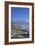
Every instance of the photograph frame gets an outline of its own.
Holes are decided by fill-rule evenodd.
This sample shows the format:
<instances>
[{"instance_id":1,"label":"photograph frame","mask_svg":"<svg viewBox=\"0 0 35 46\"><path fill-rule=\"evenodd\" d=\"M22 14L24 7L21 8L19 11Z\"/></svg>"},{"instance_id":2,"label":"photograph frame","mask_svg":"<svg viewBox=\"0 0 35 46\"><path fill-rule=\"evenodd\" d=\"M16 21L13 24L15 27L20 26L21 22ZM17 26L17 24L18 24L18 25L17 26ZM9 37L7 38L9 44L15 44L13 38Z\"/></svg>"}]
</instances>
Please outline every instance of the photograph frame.
<instances>
[{"instance_id":1,"label":"photograph frame","mask_svg":"<svg viewBox=\"0 0 35 46\"><path fill-rule=\"evenodd\" d=\"M5 43L6 45L13 44L21 44L30 43L34 43L34 4L33 3L21 2L13 2L5 1ZM9 9L9 6L8 8L9 4L13 4L20 5L28 5L32 6L32 41L25 41L13 42L9 42L9 37L8 39L9 33L8 28L9 30L8 26L9 16L9 11L8 13Z\"/></svg>"}]
</instances>

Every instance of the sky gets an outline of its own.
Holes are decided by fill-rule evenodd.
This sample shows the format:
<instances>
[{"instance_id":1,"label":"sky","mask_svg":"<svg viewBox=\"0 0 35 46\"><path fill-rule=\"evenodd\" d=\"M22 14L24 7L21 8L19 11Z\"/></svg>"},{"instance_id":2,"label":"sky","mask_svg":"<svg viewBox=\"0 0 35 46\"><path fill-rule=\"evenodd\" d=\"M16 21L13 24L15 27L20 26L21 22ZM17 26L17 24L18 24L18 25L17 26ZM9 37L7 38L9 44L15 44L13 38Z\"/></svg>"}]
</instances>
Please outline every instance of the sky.
<instances>
[{"instance_id":1,"label":"sky","mask_svg":"<svg viewBox=\"0 0 35 46\"><path fill-rule=\"evenodd\" d=\"M11 20L14 22L29 22L29 8L25 8L17 7L11 7Z\"/></svg>"}]
</instances>

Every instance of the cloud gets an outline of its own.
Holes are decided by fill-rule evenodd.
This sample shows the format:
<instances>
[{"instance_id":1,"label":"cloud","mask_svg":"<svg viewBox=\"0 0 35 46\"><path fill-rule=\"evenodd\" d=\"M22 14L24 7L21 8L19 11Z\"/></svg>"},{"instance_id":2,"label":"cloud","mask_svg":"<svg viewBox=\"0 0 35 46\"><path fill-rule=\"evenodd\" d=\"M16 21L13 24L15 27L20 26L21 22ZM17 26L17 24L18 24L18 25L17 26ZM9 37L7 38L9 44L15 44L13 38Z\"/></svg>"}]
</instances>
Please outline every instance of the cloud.
<instances>
[{"instance_id":1,"label":"cloud","mask_svg":"<svg viewBox=\"0 0 35 46\"><path fill-rule=\"evenodd\" d=\"M19 21L23 21L23 18L19 18Z\"/></svg>"}]
</instances>

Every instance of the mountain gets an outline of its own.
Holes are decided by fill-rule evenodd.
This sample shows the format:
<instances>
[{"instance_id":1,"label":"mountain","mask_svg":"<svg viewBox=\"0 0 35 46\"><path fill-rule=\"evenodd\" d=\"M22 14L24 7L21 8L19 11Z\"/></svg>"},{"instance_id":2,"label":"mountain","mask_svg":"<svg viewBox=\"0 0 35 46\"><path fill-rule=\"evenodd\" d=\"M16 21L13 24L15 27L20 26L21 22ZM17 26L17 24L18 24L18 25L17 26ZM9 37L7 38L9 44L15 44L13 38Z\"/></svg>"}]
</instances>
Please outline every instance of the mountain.
<instances>
[{"instance_id":1,"label":"mountain","mask_svg":"<svg viewBox=\"0 0 35 46\"><path fill-rule=\"evenodd\" d=\"M22 27L22 29L27 29L25 30L29 31L29 23L27 22L12 22L11 25L16 25Z\"/></svg>"}]
</instances>

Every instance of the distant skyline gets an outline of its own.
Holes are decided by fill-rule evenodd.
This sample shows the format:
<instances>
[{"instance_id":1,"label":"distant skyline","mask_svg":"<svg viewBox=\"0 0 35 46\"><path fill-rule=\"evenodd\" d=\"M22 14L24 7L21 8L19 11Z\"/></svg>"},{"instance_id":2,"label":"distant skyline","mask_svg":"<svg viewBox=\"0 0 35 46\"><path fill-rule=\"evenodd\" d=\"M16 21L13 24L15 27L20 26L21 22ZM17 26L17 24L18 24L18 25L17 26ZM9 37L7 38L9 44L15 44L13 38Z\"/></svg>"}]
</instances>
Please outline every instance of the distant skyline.
<instances>
[{"instance_id":1,"label":"distant skyline","mask_svg":"<svg viewBox=\"0 0 35 46\"><path fill-rule=\"evenodd\" d=\"M12 7L11 10L11 18L13 22L29 22L29 8L24 8L16 7Z\"/></svg>"}]
</instances>

